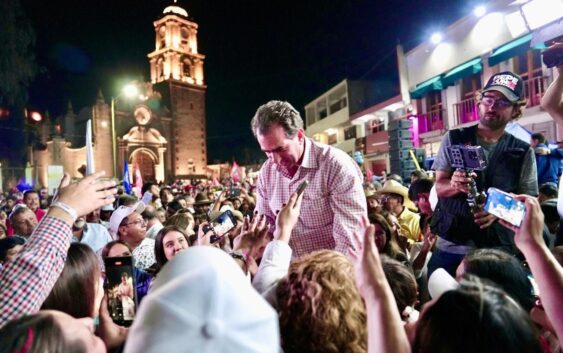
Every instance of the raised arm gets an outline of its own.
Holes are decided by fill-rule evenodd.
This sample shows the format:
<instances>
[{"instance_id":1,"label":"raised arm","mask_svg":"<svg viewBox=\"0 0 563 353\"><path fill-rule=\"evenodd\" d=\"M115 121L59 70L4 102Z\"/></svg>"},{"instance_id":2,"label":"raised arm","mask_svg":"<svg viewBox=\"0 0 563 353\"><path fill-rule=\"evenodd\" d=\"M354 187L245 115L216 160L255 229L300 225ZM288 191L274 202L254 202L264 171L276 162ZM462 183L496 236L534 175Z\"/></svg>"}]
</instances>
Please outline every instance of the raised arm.
<instances>
[{"instance_id":1,"label":"raised arm","mask_svg":"<svg viewBox=\"0 0 563 353\"><path fill-rule=\"evenodd\" d=\"M547 111L554 120L559 124L563 126L563 65L557 66L558 75L548 88L542 98L541 103L542 108ZM563 48L563 43L557 43L552 46L553 47Z\"/></svg>"},{"instance_id":2,"label":"raised arm","mask_svg":"<svg viewBox=\"0 0 563 353\"><path fill-rule=\"evenodd\" d=\"M62 203L62 207L51 207L46 215L39 224L18 256L6 266L0 274L0 327L4 325L9 321L38 311L43 302L50 292L63 269L72 234L71 228L75 219L71 213L75 211L78 216L87 214L96 209L114 201L113 195L117 192L114 182L96 182L97 178L103 175L103 171L85 178L78 183L70 184L70 176L66 173L61 183L56 201Z\"/></svg>"},{"instance_id":3,"label":"raised arm","mask_svg":"<svg viewBox=\"0 0 563 353\"><path fill-rule=\"evenodd\" d=\"M410 353L411 349L408 340L393 294L383 271L379 254L375 246L374 236L375 230L374 225L368 225L365 229L363 244L357 253L350 253L355 261L356 284L360 293L365 300L368 325L368 353ZM364 227L368 220L363 220ZM357 239L358 244L363 242ZM361 237L356 234L356 239Z\"/></svg>"},{"instance_id":4,"label":"raised arm","mask_svg":"<svg viewBox=\"0 0 563 353\"><path fill-rule=\"evenodd\" d=\"M518 228L506 222L501 220L501 224L515 232L515 241L516 245L523 253L527 261L536 282L539 288L541 301L547 316L555 330L560 342L563 338L563 269L549 250L543 239L543 233L544 217L539 204L536 198L526 195L519 195L515 197L521 201L525 202L526 212L522 225Z\"/></svg>"}]
</instances>

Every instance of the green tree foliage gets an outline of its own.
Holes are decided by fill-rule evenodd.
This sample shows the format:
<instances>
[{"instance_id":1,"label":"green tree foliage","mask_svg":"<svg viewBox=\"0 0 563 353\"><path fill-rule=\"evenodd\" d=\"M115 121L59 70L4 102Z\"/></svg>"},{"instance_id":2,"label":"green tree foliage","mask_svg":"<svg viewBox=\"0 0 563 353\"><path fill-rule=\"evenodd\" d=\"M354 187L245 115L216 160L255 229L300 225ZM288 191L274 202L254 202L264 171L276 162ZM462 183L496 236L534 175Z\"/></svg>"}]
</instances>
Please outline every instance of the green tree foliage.
<instances>
[{"instance_id":1,"label":"green tree foliage","mask_svg":"<svg viewBox=\"0 0 563 353\"><path fill-rule=\"evenodd\" d=\"M10 109L10 119L0 122L0 140L1 158L9 160L11 167L20 167L25 165L27 144L29 140L28 131L24 111L28 97L27 89L38 71L34 53L35 45L35 34L31 24L25 14L19 0L0 0L0 106Z\"/></svg>"},{"instance_id":2,"label":"green tree foliage","mask_svg":"<svg viewBox=\"0 0 563 353\"><path fill-rule=\"evenodd\" d=\"M35 42L35 33L23 10L19 0L2 0L0 3L0 13L1 14L0 26L0 104L12 106L22 106L27 100L27 88L35 76L37 69L34 52Z\"/></svg>"}]
</instances>

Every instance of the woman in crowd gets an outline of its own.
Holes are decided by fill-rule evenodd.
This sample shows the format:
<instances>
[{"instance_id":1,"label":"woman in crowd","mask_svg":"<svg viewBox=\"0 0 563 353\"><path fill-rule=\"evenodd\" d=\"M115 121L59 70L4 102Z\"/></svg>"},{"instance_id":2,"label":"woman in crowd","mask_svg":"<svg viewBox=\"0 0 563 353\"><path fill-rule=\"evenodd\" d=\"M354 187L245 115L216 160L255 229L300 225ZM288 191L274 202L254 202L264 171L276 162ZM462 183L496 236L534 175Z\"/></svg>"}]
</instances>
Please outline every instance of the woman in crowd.
<instances>
[{"instance_id":1,"label":"woman in crowd","mask_svg":"<svg viewBox=\"0 0 563 353\"><path fill-rule=\"evenodd\" d=\"M78 243L72 243L69 248L66 261L62 272L55 284L49 295L41 306L41 310L56 310L64 312L76 318L90 317L94 318L98 316L102 298L104 293L103 288L103 283L99 263L95 254L91 248L87 245Z\"/></svg>"},{"instance_id":2,"label":"woman in crowd","mask_svg":"<svg viewBox=\"0 0 563 353\"><path fill-rule=\"evenodd\" d=\"M384 254L400 262L408 261L406 254L401 249L397 242L395 233L385 218L385 217L377 213L373 213L368 216L370 223L374 225L375 231L375 242L379 253Z\"/></svg>"},{"instance_id":3,"label":"woman in crowd","mask_svg":"<svg viewBox=\"0 0 563 353\"><path fill-rule=\"evenodd\" d=\"M381 256L383 269L387 280L390 286L397 305L398 312L400 313L401 317L404 322L413 322L417 320L419 315L418 311L414 309L418 299L418 292L416 279L411 268L404 264L385 255Z\"/></svg>"},{"instance_id":4,"label":"woman in crowd","mask_svg":"<svg viewBox=\"0 0 563 353\"><path fill-rule=\"evenodd\" d=\"M489 280L501 288L509 295L517 301L526 312L530 311L536 300L533 287L526 270L518 259L500 250L494 249L476 249L467 254L459 266L456 272L457 279L461 279L465 273L471 274L483 279Z\"/></svg>"},{"instance_id":5,"label":"woman in crowd","mask_svg":"<svg viewBox=\"0 0 563 353\"><path fill-rule=\"evenodd\" d=\"M429 302L417 324L415 340L412 348L412 352L463 352L496 352L500 351L514 353L526 352L531 353L543 353L538 332L525 311L510 297L501 289L483 282L478 277L470 276L469 279L463 279L457 289L448 291L443 294L434 302Z\"/></svg>"},{"instance_id":6,"label":"woman in crowd","mask_svg":"<svg viewBox=\"0 0 563 353\"><path fill-rule=\"evenodd\" d=\"M188 248L190 245L187 234L181 227L174 225L168 225L159 231L155 239L155 256L159 270L169 261L173 258L180 252Z\"/></svg>"},{"instance_id":7,"label":"woman in crowd","mask_svg":"<svg viewBox=\"0 0 563 353\"><path fill-rule=\"evenodd\" d=\"M354 285L353 265L343 254L330 250L322 250L310 254L298 259L291 264L286 277L281 280L277 287L277 300L283 351L287 353L315 352L336 353L341 352L362 353L367 351L367 332L365 308L361 298Z\"/></svg>"},{"instance_id":8,"label":"woman in crowd","mask_svg":"<svg viewBox=\"0 0 563 353\"><path fill-rule=\"evenodd\" d=\"M133 267L133 275L135 279L135 286L139 304L147 294L153 279L153 276L136 267ZM110 242L102 249L102 259L104 260L109 257L121 257L132 256L132 251L128 244L123 241L119 240L114 241Z\"/></svg>"}]
</instances>

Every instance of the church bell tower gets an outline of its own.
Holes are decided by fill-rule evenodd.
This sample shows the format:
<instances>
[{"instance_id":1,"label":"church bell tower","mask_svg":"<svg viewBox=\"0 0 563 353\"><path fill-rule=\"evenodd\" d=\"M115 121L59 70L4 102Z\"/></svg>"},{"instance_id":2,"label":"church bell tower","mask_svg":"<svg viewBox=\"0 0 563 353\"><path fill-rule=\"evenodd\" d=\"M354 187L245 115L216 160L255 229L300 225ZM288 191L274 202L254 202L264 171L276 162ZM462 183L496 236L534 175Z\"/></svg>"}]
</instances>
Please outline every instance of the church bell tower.
<instances>
[{"instance_id":1,"label":"church bell tower","mask_svg":"<svg viewBox=\"0 0 563 353\"><path fill-rule=\"evenodd\" d=\"M172 121L171 135L168 140L171 144L169 164L172 176L197 175L205 174L207 165L206 144L206 127L205 94L207 87L204 83L204 72L203 67L205 56L198 52L197 34L198 24L189 19L187 11L176 4L176 0L174 4L165 8L162 17L154 22L155 34L155 50L148 55L151 69L151 81L155 89L161 93L164 103L170 108Z\"/></svg>"}]
</instances>

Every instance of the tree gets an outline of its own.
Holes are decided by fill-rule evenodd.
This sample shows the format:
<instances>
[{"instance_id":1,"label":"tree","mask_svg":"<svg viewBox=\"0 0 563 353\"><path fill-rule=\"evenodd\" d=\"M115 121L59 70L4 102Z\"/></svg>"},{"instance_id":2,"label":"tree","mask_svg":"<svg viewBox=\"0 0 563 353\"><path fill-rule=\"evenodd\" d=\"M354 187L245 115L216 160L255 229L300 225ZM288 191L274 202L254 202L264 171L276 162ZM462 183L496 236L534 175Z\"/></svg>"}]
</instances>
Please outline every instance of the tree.
<instances>
[{"instance_id":1,"label":"tree","mask_svg":"<svg viewBox=\"0 0 563 353\"><path fill-rule=\"evenodd\" d=\"M27 144L27 132L24 111L28 98L27 89L37 72L37 66L34 53L35 41L35 34L31 24L25 14L19 0L0 0L0 13L2 17L0 24L0 105L9 109L11 113L9 121L3 122L0 131L2 149L7 155L11 162L17 165L25 164L25 152Z\"/></svg>"}]
</instances>

